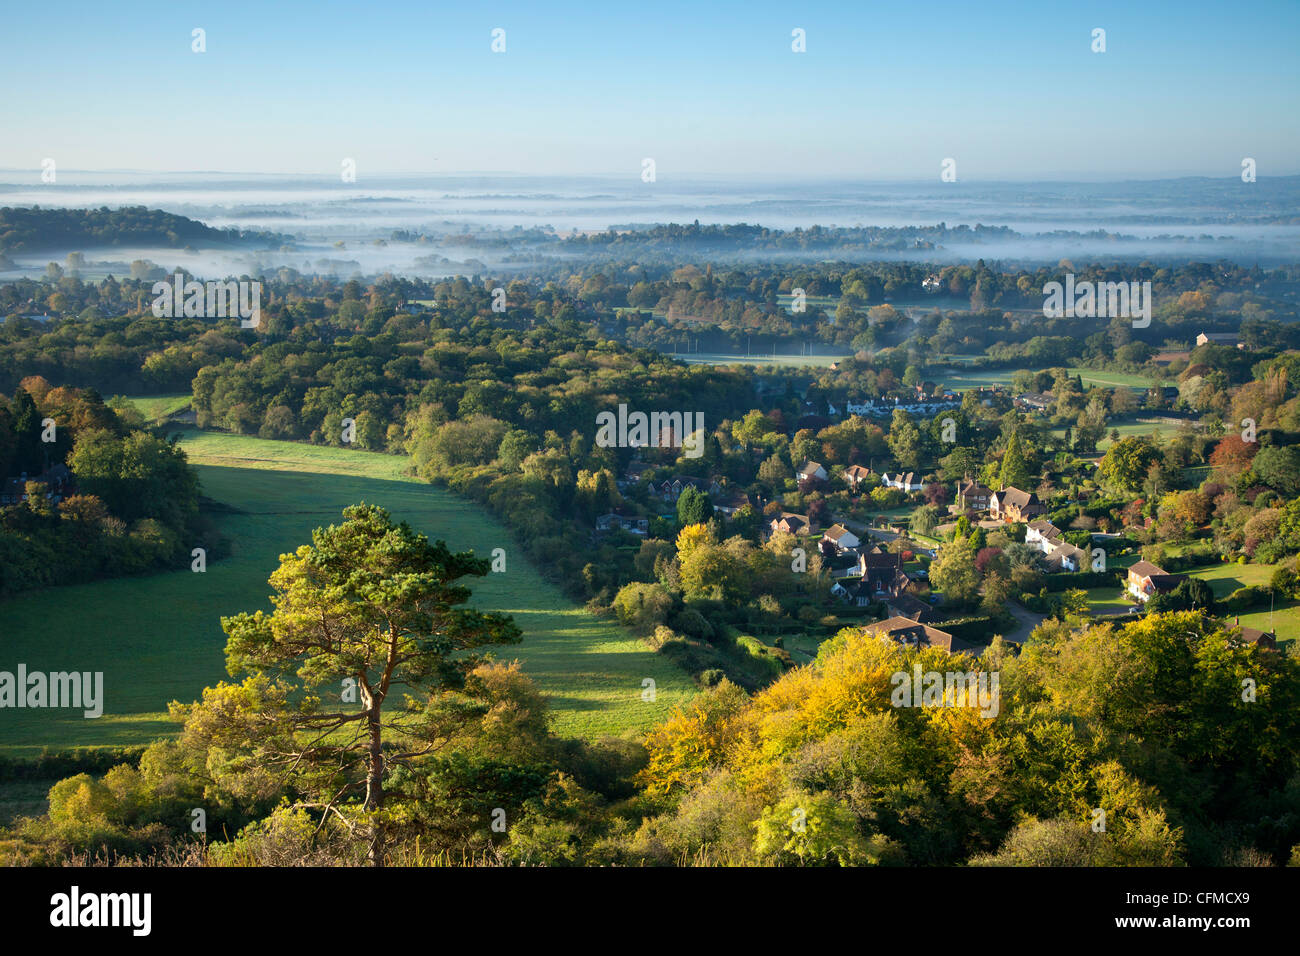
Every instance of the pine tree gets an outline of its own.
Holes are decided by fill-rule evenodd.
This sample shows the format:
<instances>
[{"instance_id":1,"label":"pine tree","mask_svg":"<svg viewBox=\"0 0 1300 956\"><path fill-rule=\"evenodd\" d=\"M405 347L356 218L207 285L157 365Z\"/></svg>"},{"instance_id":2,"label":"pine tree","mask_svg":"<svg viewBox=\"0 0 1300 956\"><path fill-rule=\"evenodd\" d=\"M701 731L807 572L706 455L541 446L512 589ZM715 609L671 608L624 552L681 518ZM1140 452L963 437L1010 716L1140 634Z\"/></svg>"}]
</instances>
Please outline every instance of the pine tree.
<instances>
[{"instance_id":1,"label":"pine tree","mask_svg":"<svg viewBox=\"0 0 1300 956\"><path fill-rule=\"evenodd\" d=\"M1001 484L1004 489L1008 487L1024 488L1029 482L1031 475L1028 461L1023 449L1018 430L1012 434L1003 457L1000 475Z\"/></svg>"}]
</instances>

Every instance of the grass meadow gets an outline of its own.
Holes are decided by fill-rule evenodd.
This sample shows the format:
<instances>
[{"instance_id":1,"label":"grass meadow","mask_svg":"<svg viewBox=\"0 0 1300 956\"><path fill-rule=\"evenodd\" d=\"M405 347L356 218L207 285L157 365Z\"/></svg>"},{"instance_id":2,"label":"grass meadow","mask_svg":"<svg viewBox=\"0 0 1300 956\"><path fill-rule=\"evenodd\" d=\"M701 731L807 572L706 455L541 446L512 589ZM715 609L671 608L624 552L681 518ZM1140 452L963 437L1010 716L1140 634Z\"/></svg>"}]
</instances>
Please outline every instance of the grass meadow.
<instances>
[{"instance_id":1,"label":"grass meadow","mask_svg":"<svg viewBox=\"0 0 1300 956\"><path fill-rule=\"evenodd\" d=\"M31 670L104 671L105 716L87 720L76 711L7 709L0 724L0 752L34 752L46 747L139 745L177 730L165 715L169 700L195 700L204 688L226 678L220 616L269 607L267 578L281 554L309 541L312 529L340 520L343 506L363 501L381 505L431 538L487 558L496 546L506 549L507 571L471 580L474 606L511 613L524 632L523 643L493 650L496 659L517 659L551 699L557 733L588 738L639 732L664 718L696 692L691 678L618 626L592 616L545 580L514 546L506 529L477 505L403 474L409 462L403 457L188 430L182 444L198 470L203 494L231 510L218 516L221 529L232 540L233 554L197 573L188 570L94 582L23 595L5 602L0 668L10 670L22 661ZM655 680L656 701L642 702L642 680Z\"/></svg>"},{"instance_id":2,"label":"grass meadow","mask_svg":"<svg viewBox=\"0 0 1300 956\"><path fill-rule=\"evenodd\" d=\"M141 413L148 422L163 422L172 416L189 408L192 400L190 394L174 394L170 395L135 397L128 399Z\"/></svg>"}]
</instances>

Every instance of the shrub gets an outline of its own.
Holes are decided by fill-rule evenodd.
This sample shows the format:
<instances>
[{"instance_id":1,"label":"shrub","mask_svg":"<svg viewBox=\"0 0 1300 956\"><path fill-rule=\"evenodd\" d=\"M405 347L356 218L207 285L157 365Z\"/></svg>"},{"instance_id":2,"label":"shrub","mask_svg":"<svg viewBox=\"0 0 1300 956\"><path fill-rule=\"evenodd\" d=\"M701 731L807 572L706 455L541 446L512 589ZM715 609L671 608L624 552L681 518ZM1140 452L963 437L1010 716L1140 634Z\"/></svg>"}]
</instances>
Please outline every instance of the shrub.
<instances>
[{"instance_id":1,"label":"shrub","mask_svg":"<svg viewBox=\"0 0 1300 956\"><path fill-rule=\"evenodd\" d=\"M1268 589L1251 586L1245 586L1235 590L1219 602L1219 607L1222 611L1235 613L1244 611L1263 603L1267 600L1269 593Z\"/></svg>"}]
</instances>

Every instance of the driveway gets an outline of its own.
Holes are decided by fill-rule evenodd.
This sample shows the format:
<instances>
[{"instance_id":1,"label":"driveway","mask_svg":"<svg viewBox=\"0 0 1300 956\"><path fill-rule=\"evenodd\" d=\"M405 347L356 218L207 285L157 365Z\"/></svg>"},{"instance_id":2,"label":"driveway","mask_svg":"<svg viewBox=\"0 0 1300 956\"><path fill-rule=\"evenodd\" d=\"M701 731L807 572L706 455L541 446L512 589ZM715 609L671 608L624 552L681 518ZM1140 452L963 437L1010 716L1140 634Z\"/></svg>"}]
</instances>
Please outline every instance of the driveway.
<instances>
[{"instance_id":1,"label":"driveway","mask_svg":"<svg viewBox=\"0 0 1300 956\"><path fill-rule=\"evenodd\" d=\"M1007 611L1016 619L1017 625L1013 630L1003 635L1005 639L1022 643L1027 640L1033 630L1045 619L1046 615L1035 613L1024 608L1014 601L1008 601L1005 606Z\"/></svg>"}]
</instances>

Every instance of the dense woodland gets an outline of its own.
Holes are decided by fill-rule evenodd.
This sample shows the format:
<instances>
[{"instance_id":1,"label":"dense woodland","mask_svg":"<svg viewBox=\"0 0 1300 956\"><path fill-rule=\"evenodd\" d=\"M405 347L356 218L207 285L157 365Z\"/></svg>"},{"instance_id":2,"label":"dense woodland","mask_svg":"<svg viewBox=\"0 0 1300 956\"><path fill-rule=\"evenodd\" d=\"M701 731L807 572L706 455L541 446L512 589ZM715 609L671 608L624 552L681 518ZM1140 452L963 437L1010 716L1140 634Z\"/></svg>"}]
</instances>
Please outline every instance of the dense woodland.
<instances>
[{"instance_id":1,"label":"dense woodland","mask_svg":"<svg viewBox=\"0 0 1300 956\"><path fill-rule=\"evenodd\" d=\"M137 411L125 405L110 409L94 390L52 386L41 377L26 378L10 398L0 394L0 476L10 476L3 487L8 499L0 504L0 595L51 586L187 565L196 546L219 558L225 545L207 517L200 515L198 482L179 447L145 428Z\"/></svg>"},{"instance_id":2,"label":"dense woodland","mask_svg":"<svg viewBox=\"0 0 1300 956\"><path fill-rule=\"evenodd\" d=\"M163 246L175 248L193 244L215 245L255 241L264 244L277 241L280 237L272 233L230 229L216 229L189 218L142 206L92 209L32 207L0 207L0 254L32 253L64 248L94 249L117 246Z\"/></svg>"}]
</instances>

